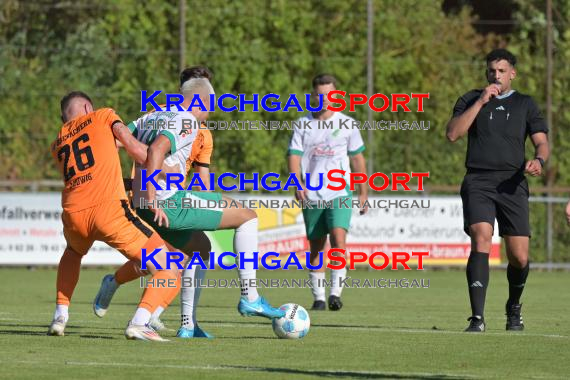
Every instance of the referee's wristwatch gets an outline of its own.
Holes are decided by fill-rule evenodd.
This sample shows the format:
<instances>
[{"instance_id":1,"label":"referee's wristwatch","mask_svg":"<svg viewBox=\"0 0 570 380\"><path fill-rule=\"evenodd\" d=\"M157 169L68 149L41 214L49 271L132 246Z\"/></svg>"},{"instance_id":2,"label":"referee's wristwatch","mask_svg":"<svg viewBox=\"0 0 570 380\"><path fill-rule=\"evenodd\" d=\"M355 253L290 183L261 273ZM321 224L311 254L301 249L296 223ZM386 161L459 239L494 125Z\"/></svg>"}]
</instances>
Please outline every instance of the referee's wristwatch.
<instances>
[{"instance_id":1,"label":"referee's wristwatch","mask_svg":"<svg viewBox=\"0 0 570 380\"><path fill-rule=\"evenodd\" d=\"M543 158L541 157L535 157L535 160L538 160L541 165L541 168L543 168L545 164L545 162Z\"/></svg>"}]
</instances>

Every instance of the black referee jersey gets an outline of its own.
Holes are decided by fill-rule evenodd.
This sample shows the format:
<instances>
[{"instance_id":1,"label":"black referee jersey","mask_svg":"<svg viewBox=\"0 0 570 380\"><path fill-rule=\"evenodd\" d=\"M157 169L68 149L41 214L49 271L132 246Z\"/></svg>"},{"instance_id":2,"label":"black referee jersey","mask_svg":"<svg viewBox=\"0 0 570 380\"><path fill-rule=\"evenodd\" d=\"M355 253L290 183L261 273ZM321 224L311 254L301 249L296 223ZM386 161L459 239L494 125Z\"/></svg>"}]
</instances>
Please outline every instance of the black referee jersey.
<instances>
[{"instance_id":1,"label":"black referee jersey","mask_svg":"<svg viewBox=\"0 0 570 380\"><path fill-rule=\"evenodd\" d=\"M540 132L548 133L547 125L535 102L530 96L512 90L508 93L500 96L494 97L482 107L468 132L468 146L466 158L466 169L481 170L514 171L523 170L525 163L525 141L527 136ZM453 110L453 117L459 116L476 102L483 90L472 90L458 99Z\"/></svg>"}]
</instances>

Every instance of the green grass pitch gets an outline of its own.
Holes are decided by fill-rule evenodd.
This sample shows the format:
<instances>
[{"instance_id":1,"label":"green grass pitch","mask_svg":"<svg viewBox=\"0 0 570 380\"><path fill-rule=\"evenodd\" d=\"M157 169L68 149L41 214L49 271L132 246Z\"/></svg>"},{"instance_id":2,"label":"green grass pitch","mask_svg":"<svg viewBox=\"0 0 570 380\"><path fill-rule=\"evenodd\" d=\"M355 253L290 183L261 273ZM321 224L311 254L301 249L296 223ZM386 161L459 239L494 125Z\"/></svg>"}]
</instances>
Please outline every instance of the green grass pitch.
<instances>
[{"instance_id":1,"label":"green grass pitch","mask_svg":"<svg viewBox=\"0 0 570 380\"><path fill-rule=\"evenodd\" d=\"M356 278L401 277L430 279L430 289L345 289L343 296L345 307L339 312L310 312L312 325L308 336L300 340L279 340L274 335L267 319L241 317L236 309L240 289L207 289L203 291L198 317L203 328L217 336L214 340L182 340L174 337L178 322L178 300L163 315L163 320L172 330L161 335L172 340L167 343L128 341L123 336L125 326L132 314L141 291L137 281L119 289L105 319L99 319L92 313L91 304L103 275L111 270L84 269L74 296L65 337L49 337L45 335L54 308L56 271L52 269L33 270L6 268L0 270L1 297L0 316L0 378L60 379L65 378L98 379L170 379L174 378L271 379L291 378L454 379L486 378L501 379L567 379L570 372L570 325L567 320L570 298L568 273L531 273L523 299L523 313L526 329L522 334L505 332L504 304L507 294L505 271L492 271L487 299L486 316L489 330L484 334L463 334L469 312L465 277L462 271L405 271L390 272L354 271L349 273ZM295 302L309 308L312 302L310 289L260 289L273 305ZM305 278L306 273L299 271L260 271L258 277ZM208 274L208 278L233 278L237 272L216 271Z\"/></svg>"}]
</instances>

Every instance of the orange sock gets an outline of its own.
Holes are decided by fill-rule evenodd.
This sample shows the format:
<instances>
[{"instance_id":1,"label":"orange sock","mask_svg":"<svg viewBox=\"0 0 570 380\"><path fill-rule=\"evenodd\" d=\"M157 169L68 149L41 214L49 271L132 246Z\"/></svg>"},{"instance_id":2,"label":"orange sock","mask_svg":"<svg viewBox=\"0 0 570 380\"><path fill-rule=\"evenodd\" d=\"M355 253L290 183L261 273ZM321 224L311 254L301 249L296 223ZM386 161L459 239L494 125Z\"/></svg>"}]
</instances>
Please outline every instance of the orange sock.
<instances>
[{"instance_id":1,"label":"orange sock","mask_svg":"<svg viewBox=\"0 0 570 380\"><path fill-rule=\"evenodd\" d=\"M152 276L152 278L148 280L146 289L145 289L138 307L147 309L151 314L155 311L157 307L161 305L168 300L168 298L173 289L167 286L172 283L177 283L177 275L168 270L160 270ZM178 285L174 290L180 289Z\"/></svg>"},{"instance_id":2,"label":"orange sock","mask_svg":"<svg viewBox=\"0 0 570 380\"><path fill-rule=\"evenodd\" d=\"M68 248L67 247L60 260L58 268L57 279L57 292L56 303L59 305L69 305L75 288L79 278L82 257L83 256Z\"/></svg>"},{"instance_id":3,"label":"orange sock","mask_svg":"<svg viewBox=\"0 0 570 380\"><path fill-rule=\"evenodd\" d=\"M182 271L179 271L178 274L176 281L176 288L169 288L169 293L166 298L160 306L161 306L165 309L170 305L179 293L180 291L181 281Z\"/></svg>"},{"instance_id":4,"label":"orange sock","mask_svg":"<svg viewBox=\"0 0 570 380\"><path fill-rule=\"evenodd\" d=\"M146 275L148 273L142 270L138 262L134 260L129 260L118 269L114 274L115 280L120 285L134 280Z\"/></svg>"}]
</instances>

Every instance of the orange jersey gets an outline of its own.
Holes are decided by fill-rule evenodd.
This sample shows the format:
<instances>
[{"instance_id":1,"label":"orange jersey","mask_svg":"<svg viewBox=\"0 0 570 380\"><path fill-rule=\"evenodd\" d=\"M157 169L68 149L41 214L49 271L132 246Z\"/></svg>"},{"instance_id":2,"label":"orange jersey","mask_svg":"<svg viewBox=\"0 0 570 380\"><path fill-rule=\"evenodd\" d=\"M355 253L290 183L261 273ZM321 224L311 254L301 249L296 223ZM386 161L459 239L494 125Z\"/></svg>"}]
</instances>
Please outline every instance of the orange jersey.
<instances>
[{"instance_id":1,"label":"orange jersey","mask_svg":"<svg viewBox=\"0 0 570 380\"><path fill-rule=\"evenodd\" d=\"M193 143L191 153L186 162L186 171L189 172L193 164L208 167L211 161L211 157L213 150L213 138L210 130L206 129L199 129L197 137Z\"/></svg>"},{"instance_id":2,"label":"orange jersey","mask_svg":"<svg viewBox=\"0 0 570 380\"><path fill-rule=\"evenodd\" d=\"M96 205L106 201L127 199L123 185L120 161L115 142L112 126L115 122L122 122L119 116L110 108L103 108L65 123L60 129L57 139L51 144L51 154L64 178L65 187L62 193L62 206L64 211L71 212L79 211Z\"/></svg>"},{"instance_id":3,"label":"orange jersey","mask_svg":"<svg viewBox=\"0 0 570 380\"><path fill-rule=\"evenodd\" d=\"M186 162L186 171L187 173L191 170L193 163L201 166L208 167L211 161L211 157L213 150L213 138L211 132L206 128L206 124L202 122L202 128L198 129L198 134L192 146L191 152ZM158 106L163 109L166 107L166 104L162 104ZM147 112L150 113L155 112L154 109ZM131 177L134 177L134 166L133 171Z\"/></svg>"}]
</instances>

